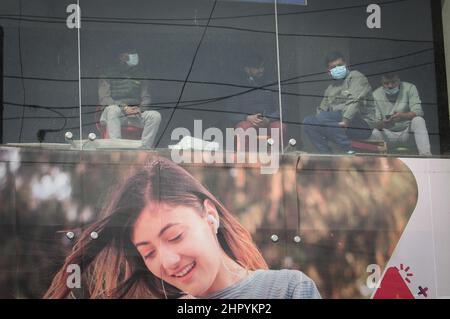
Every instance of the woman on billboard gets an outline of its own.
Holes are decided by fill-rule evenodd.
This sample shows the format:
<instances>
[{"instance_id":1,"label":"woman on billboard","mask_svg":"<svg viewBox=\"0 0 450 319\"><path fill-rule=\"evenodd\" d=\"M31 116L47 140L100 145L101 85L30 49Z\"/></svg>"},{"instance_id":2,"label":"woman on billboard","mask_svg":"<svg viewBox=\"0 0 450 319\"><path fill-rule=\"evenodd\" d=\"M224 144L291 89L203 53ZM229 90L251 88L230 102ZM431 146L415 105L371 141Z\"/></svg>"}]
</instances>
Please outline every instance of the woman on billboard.
<instances>
[{"instance_id":1,"label":"woman on billboard","mask_svg":"<svg viewBox=\"0 0 450 319\"><path fill-rule=\"evenodd\" d=\"M184 169L165 158L151 157L144 167L131 174L111 195L101 214L101 218L84 230L44 297L49 298L67 298L71 292L67 284L67 267L73 264L82 265L82 273L88 285L90 298L242 298L262 299L321 298L315 284L309 277L297 270L269 270L263 257L253 241L250 234L224 206L198 181ZM93 231L99 235L94 241L91 237Z\"/></svg>"}]
</instances>

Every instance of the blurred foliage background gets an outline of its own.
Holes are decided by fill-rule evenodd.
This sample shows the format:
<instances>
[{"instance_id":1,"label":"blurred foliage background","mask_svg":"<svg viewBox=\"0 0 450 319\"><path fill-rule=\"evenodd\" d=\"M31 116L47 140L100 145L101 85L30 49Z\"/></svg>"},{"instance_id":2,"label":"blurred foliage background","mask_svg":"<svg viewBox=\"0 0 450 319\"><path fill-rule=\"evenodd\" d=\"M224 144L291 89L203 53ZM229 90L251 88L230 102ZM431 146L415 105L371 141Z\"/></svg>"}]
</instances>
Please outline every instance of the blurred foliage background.
<instances>
[{"instance_id":1,"label":"blurred foliage background","mask_svg":"<svg viewBox=\"0 0 450 319\"><path fill-rule=\"evenodd\" d=\"M372 292L366 286L368 264L378 264L383 271L415 207L418 195L415 177L399 159L370 157L300 157L290 155L283 158L277 174L262 175L258 166L232 165L183 165L186 169L202 182L249 230L272 269L289 268L302 270L315 281L323 298L369 298ZM149 154L144 152L90 152L23 150L12 148L2 148L0 155L0 298L41 298L73 244L65 235L69 229L76 233L97 218L112 186L124 178L130 168L139 167ZM273 233L280 239L274 243L269 239ZM294 241L295 236L300 236L300 243ZM87 297L81 291L78 296Z\"/></svg>"}]
</instances>

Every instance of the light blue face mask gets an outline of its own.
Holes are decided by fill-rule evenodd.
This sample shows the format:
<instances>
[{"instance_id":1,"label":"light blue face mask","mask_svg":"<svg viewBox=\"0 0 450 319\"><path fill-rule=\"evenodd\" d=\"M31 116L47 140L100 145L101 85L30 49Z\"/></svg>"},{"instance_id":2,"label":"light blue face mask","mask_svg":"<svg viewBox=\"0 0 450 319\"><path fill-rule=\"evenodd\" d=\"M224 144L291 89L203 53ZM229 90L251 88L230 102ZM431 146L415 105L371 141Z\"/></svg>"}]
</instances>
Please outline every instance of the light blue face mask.
<instances>
[{"instance_id":1,"label":"light blue face mask","mask_svg":"<svg viewBox=\"0 0 450 319\"><path fill-rule=\"evenodd\" d=\"M344 79L347 75L348 71L346 66L344 65L342 66L337 66L330 70L331 75L333 79L338 80Z\"/></svg>"},{"instance_id":2,"label":"light blue face mask","mask_svg":"<svg viewBox=\"0 0 450 319\"><path fill-rule=\"evenodd\" d=\"M384 92L388 95L394 95L398 93L400 89L398 86L390 89L386 88L384 88Z\"/></svg>"},{"instance_id":3,"label":"light blue face mask","mask_svg":"<svg viewBox=\"0 0 450 319\"><path fill-rule=\"evenodd\" d=\"M139 62L139 56L136 52L136 54L129 54L128 57L128 61L126 62L130 67L137 66Z\"/></svg>"}]
</instances>

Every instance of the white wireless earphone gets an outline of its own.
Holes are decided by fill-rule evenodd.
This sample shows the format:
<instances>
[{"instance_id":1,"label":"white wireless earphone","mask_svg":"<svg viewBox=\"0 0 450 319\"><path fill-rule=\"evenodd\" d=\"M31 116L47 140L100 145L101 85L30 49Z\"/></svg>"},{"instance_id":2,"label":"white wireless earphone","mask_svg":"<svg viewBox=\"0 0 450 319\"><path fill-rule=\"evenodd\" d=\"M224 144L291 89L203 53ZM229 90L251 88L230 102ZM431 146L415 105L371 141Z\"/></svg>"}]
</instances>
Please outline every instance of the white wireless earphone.
<instances>
[{"instance_id":1,"label":"white wireless earphone","mask_svg":"<svg viewBox=\"0 0 450 319\"><path fill-rule=\"evenodd\" d=\"M219 225L220 225L219 222L213 215L209 214L207 217L207 221L212 224L214 224L215 228L215 232L216 234L218 233Z\"/></svg>"}]
</instances>

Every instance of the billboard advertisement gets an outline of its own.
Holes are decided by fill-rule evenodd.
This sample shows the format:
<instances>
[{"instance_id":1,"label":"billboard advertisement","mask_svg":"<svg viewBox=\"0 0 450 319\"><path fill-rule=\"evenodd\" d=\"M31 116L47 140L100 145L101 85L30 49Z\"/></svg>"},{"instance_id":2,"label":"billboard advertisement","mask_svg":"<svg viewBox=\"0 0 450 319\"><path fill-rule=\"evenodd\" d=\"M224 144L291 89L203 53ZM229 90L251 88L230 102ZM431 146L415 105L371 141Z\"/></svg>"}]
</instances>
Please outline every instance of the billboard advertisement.
<instances>
[{"instance_id":1,"label":"billboard advertisement","mask_svg":"<svg viewBox=\"0 0 450 319\"><path fill-rule=\"evenodd\" d=\"M279 170L272 174L262 174L257 164L175 164L167 152L109 152L47 151L4 147L0 153L0 251L0 295L5 298L247 298L251 299L344 298L360 299L381 298L440 298L450 295L450 280L446 270L450 264L450 255L446 249L449 199L445 194L450 178L449 160L378 157L288 156L281 157Z\"/></svg>"}]
</instances>

